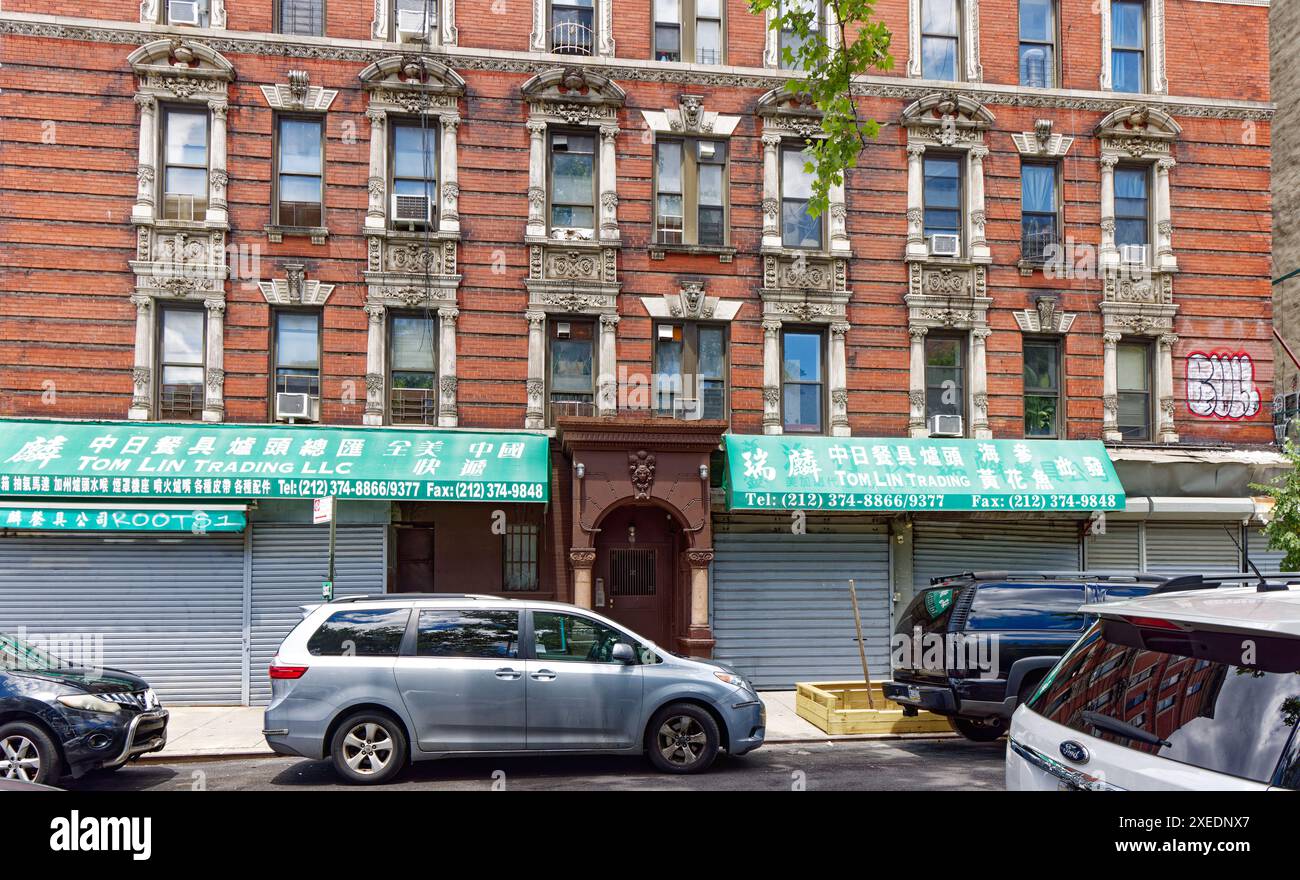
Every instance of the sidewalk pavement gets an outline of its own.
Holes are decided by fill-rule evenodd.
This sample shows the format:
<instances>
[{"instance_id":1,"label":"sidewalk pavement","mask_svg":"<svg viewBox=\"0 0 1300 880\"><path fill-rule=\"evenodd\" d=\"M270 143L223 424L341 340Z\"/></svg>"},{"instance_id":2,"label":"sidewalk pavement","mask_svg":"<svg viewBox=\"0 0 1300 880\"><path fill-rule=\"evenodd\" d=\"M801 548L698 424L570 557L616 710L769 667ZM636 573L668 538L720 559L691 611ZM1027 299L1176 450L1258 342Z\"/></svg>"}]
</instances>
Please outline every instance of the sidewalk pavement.
<instances>
[{"instance_id":1,"label":"sidewalk pavement","mask_svg":"<svg viewBox=\"0 0 1300 880\"><path fill-rule=\"evenodd\" d=\"M146 756L145 760L172 760L180 758L191 758L272 755L262 736L263 711L262 707L210 707L168 706L170 714L167 744L163 750ZM767 707L767 743L910 738L933 738L933 734L885 735L828 735L795 713L795 691L785 691L764 691L760 695Z\"/></svg>"}]
</instances>

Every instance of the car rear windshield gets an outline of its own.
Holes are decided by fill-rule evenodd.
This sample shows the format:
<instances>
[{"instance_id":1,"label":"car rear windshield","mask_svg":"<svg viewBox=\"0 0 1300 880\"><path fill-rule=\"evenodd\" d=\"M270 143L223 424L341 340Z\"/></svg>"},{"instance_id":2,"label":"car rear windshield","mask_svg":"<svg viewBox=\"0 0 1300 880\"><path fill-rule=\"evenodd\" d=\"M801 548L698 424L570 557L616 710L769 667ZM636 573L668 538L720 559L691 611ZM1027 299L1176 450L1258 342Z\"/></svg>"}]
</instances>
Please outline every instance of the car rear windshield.
<instances>
[{"instance_id":1,"label":"car rear windshield","mask_svg":"<svg viewBox=\"0 0 1300 880\"><path fill-rule=\"evenodd\" d=\"M1082 631L1084 619L1078 610L1084 601L1083 584L1036 584L991 582L980 584L972 603L966 630Z\"/></svg>"},{"instance_id":2,"label":"car rear windshield","mask_svg":"<svg viewBox=\"0 0 1300 880\"><path fill-rule=\"evenodd\" d=\"M314 656L397 656L409 620L410 610L406 608L386 609L356 609L334 612L310 638L307 645L309 653Z\"/></svg>"},{"instance_id":3,"label":"car rear windshield","mask_svg":"<svg viewBox=\"0 0 1300 880\"><path fill-rule=\"evenodd\" d=\"M1166 759L1262 783L1272 781L1285 748L1300 718L1300 640L1240 632L1178 631L1147 621L1104 620L1094 625L1049 674L1028 704L1031 710L1055 722L1085 734Z\"/></svg>"}]
</instances>

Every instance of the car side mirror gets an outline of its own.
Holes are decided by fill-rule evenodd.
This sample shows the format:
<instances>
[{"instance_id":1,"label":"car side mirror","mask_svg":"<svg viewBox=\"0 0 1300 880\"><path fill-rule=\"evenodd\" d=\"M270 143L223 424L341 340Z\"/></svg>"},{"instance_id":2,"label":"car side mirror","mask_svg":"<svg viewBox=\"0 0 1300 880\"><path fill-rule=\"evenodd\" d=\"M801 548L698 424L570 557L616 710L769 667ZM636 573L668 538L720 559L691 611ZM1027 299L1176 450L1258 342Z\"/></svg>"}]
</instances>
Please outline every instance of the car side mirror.
<instances>
[{"instance_id":1,"label":"car side mirror","mask_svg":"<svg viewBox=\"0 0 1300 880\"><path fill-rule=\"evenodd\" d=\"M633 664L637 661L635 651L632 645L620 642L613 646L611 656L614 661L626 664Z\"/></svg>"}]
</instances>

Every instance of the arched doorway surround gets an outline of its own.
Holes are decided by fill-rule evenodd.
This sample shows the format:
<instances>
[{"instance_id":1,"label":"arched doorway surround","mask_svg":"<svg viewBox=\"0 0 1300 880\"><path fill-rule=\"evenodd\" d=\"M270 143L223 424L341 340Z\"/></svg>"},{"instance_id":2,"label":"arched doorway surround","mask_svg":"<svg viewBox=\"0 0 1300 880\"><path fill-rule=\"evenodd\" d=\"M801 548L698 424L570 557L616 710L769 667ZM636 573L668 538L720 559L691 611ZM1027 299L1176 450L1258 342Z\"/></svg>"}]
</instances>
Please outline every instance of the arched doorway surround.
<instances>
[{"instance_id":1,"label":"arched doorway surround","mask_svg":"<svg viewBox=\"0 0 1300 880\"><path fill-rule=\"evenodd\" d=\"M557 427L565 457L556 466L572 468L573 541L569 555L573 602L607 615L672 650L707 658L714 643L709 623L708 569L713 557L709 504L710 458L727 426L724 422L621 418L561 418Z\"/></svg>"}]
</instances>

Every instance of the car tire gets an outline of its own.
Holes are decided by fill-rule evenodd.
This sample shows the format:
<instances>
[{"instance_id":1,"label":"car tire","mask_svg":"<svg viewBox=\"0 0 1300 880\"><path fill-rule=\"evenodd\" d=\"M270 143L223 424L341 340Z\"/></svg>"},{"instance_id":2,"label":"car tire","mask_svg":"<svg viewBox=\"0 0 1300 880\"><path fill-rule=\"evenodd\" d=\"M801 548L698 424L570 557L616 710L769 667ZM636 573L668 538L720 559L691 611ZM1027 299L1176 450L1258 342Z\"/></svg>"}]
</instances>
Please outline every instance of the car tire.
<instances>
[{"instance_id":1,"label":"car tire","mask_svg":"<svg viewBox=\"0 0 1300 880\"><path fill-rule=\"evenodd\" d=\"M982 724L972 719L959 717L949 717L949 724L955 731L971 741L984 743L993 742L1001 738L1005 734L1005 729L1002 725Z\"/></svg>"},{"instance_id":2,"label":"car tire","mask_svg":"<svg viewBox=\"0 0 1300 880\"><path fill-rule=\"evenodd\" d=\"M345 781L356 784L377 785L391 781L404 769L408 758L408 748L406 736L401 724L388 715L374 712L361 712L348 717L337 727L331 742L330 754L336 771Z\"/></svg>"},{"instance_id":3,"label":"car tire","mask_svg":"<svg viewBox=\"0 0 1300 880\"><path fill-rule=\"evenodd\" d=\"M1042 681L1042 675L1023 682L1018 692L1016 706L1018 708L1028 702L1034 694Z\"/></svg>"},{"instance_id":4,"label":"car tire","mask_svg":"<svg viewBox=\"0 0 1300 880\"><path fill-rule=\"evenodd\" d=\"M21 780L52 786L62 775L63 771L61 755L55 743L42 727L32 723L19 721L0 726L0 778Z\"/></svg>"},{"instance_id":5,"label":"car tire","mask_svg":"<svg viewBox=\"0 0 1300 880\"><path fill-rule=\"evenodd\" d=\"M687 703L674 703L661 708L652 718L648 726L645 739L646 753L652 765L659 771L674 774L688 774L702 772L710 767L718 756L720 741L719 728L712 715L700 706Z\"/></svg>"}]
</instances>

